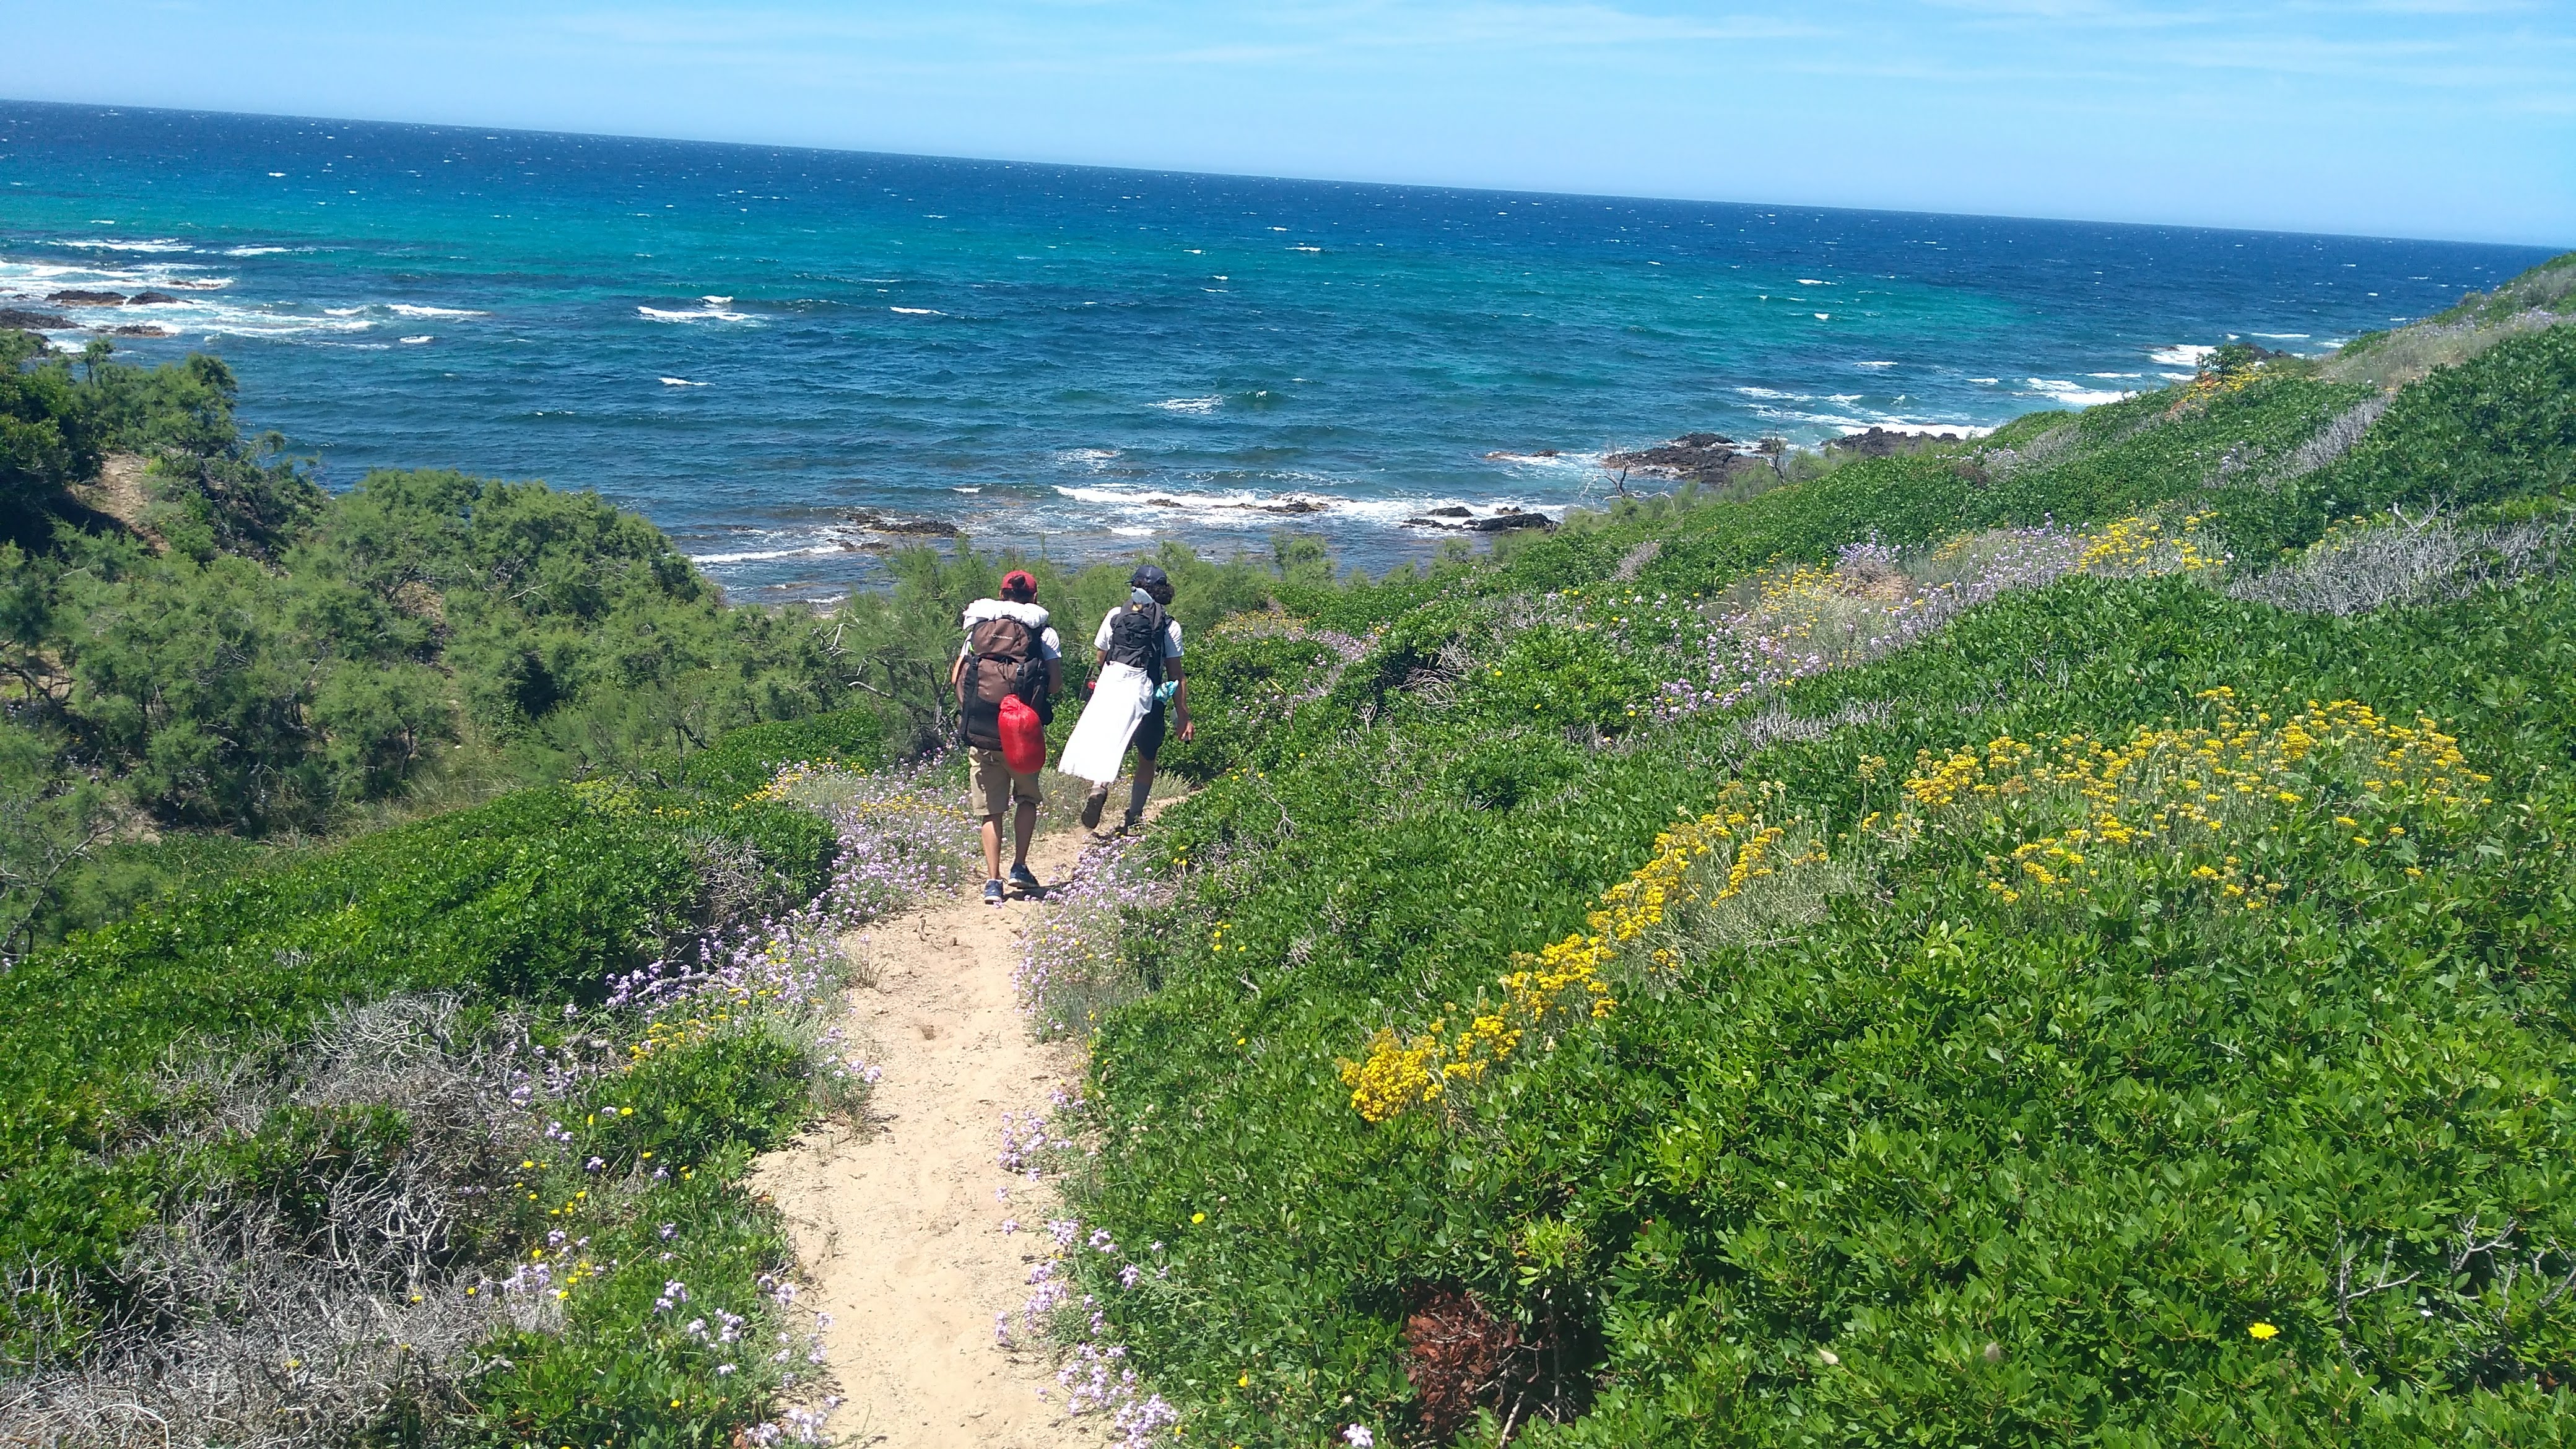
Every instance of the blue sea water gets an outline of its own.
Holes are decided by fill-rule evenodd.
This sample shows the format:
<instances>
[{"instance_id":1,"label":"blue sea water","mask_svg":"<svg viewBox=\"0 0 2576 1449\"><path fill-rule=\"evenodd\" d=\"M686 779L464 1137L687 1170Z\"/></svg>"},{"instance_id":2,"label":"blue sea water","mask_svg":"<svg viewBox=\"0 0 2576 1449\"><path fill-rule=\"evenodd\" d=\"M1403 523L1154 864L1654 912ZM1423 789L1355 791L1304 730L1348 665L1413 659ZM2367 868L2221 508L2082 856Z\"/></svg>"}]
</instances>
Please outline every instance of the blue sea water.
<instances>
[{"instance_id":1,"label":"blue sea water","mask_svg":"<svg viewBox=\"0 0 2576 1449\"><path fill-rule=\"evenodd\" d=\"M2238 336L2301 353L2438 309L2546 257L2534 248L1170 174L778 148L0 101L0 305L32 307L59 290L164 291L178 300L144 307L64 307L66 347L100 327L158 325L169 337L117 339L144 361L210 349L237 370L247 424L280 431L339 487L380 466L442 466L594 489L653 518L740 599L823 598L882 579L886 520L930 520L1083 560L1172 536L1220 556L1289 528L1324 534L1344 561L1377 568L1431 551L1442 536L1402 522L1431 506L1511 504L1553 512L1604 490L1601 454L1695 430L1812 442L1872 424L1989 426L2036 407L2088 405L2189 372L2190 350Z\"/></svg>"}]
</instances>

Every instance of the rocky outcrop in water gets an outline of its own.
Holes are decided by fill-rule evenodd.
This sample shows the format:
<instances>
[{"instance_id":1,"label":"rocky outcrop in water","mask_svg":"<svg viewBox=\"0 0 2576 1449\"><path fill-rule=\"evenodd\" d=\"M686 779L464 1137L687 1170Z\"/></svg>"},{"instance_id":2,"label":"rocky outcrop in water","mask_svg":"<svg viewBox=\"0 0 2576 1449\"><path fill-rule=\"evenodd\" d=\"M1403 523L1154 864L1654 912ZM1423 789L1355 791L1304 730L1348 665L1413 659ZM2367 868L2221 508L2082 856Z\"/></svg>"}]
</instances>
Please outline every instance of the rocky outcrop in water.
<instances>
[{"instance_id":1,"label":"rocky outcrop in water","mask_svg":"<svg viewBox=\"0 0 2576 1449\"><path fill-rule=\"evenodd\" d=\"M35 330L63 329L71 325L68 318L58 313L43 312L24 308L0 307L0 328Z\"/></svg>"},{"instance_id":2,"label":"rocky outcrop in water","mask_svg":"<svg viewBox=\"0 0 2576 1449\"><path fill-rule=\"evenodd\" d=\"M1712 432L1693 432L1649 448L1609 453L1603 460L1605 467L1615 471L1676 481L1718 485L1745 474L1774 471L1774 459L1787 451L1784 439L1766 438L1749 449L1732 438Z\"/></svg>"},{"instance_id":3,"label":"rocky outcrop in water","mask_svg":"<svg viewBox=\"0 0 2576 1449\"><path fill-rule=\"evenodd\" d=\"M1958 429L1929 429L1917 431L1893 431L1877 425L1865 431L1826 441L1822 446L1829 451L1846 451L1863 458L1880 458L1910 454L1933 442L1962 440L1967 434Z\"/></svg>"},{"instance_id":4,"label":"rocky outcrop in water","mask_svg":"<svg viewBox=\"0 0 2576 1449\"><path fill-rule=\"evenodd\" d=\"M1549 529L1556 525L1547 515L1508 506L1486 515L1478 515L1468 508L1452 506L1428 510L1424 514L1405 519L1404 523L1409 526L1461 532L1496 533L1530 529Z\"/></svg>"},{"instance_id":5,"label":"rocky outcrop in water","mask_svg":"<svg viewBox=\"0 0 2576 1449\"><path fill-rule=\"evenodd\" d=\"M115 306L124 304L127 300L125 294L109 291L95 291L71 289L54 292L48 296L47 300L57 304L71 306Z\"/></svg>"}]
</instances>

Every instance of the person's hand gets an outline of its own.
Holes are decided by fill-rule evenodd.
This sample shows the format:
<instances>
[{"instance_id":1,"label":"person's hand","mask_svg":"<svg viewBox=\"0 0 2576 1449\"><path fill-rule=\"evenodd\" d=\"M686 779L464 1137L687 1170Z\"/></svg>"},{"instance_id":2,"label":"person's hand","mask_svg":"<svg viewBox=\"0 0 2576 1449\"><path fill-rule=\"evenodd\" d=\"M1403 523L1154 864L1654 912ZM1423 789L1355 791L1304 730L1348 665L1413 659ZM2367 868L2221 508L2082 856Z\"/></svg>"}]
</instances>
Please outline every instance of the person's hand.
<instances>
[{"instance_id":1,"label":"person's hand","mask_svg":"<svg viewBox=\"0 0 2576 1449\"><path fill-rule=\"evenodd\" d=\"M1186 743L1194 740L1194 723L1185 717L1180 722L1178 734L1180 740Z\"/></svg>"}]
</instances>

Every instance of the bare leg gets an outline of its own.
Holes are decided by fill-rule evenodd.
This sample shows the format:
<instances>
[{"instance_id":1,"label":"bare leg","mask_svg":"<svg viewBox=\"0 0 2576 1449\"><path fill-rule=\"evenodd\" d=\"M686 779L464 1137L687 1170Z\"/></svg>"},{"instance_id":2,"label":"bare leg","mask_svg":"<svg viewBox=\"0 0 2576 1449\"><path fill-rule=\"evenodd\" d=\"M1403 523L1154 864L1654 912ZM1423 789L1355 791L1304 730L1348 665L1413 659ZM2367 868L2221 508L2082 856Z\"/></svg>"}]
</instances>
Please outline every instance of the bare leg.
<instances>
[{"instance_id":1,"label":"bare leg","mask_svg":"<svg viewBox=\"0 0 2576 1449\"><path fill-rule=\"evenodd\" d=\"M1157 765L1154 758L1139 755L1131 786L1127 820L1132 823L1140 819L1156 775Z\"/></svg>"},{"instance_id":2,"label":"bare leg","mask_svg":"<svg viewBox=\"0 0 2576 1449\"><path fill-rule=\"evenodd\" d=\"M1014 867L1024 867L1036 828L1038 809L1034 802L1023 799L1018 803L1014 821ZM998 856L998 831L996 830L994 855Z\"/></svg>"},{"instance_id":3,"label":"bare leg","mask_svg":"<svg viewBox=\"0 0 2576 1449\"><path fill-rule=\"evenodd\" d=\"M1000 823L998 817L986 817L982 823L981 835L984 858L987 870L987 880L999 879L1001 875L1000 858Z\"/></svg>"}]
</instances>

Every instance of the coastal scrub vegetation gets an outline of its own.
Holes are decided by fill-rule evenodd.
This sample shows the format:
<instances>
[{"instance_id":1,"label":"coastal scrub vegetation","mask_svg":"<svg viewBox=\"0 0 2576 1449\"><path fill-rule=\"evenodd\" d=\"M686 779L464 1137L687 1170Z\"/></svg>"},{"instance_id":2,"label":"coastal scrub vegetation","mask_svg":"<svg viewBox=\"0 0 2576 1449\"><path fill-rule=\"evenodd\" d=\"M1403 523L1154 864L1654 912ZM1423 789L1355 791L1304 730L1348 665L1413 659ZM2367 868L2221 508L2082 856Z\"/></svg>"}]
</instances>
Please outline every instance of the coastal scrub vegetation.
<instances>
[{"instance_id":1,"label":"coastal scrub vegetation","mask_svg":"<svg viewBox=\"0 0 2576 1449\"><path fill-rule=\"evenodd\" d=\"M2570 932L2576 932L2576 584L2560 568L2576 508L2576 329L2555 325L2561 290L2509 310L2535 320L2395 390L2301 360L2223 355L2192 383L1898 457L1853 460L1748 498L1630 501L1472 563L1360 585L1281 588L1278 612L1222 627L1195 655L1202 735L1169 759L1204 782L1095 893L1120 920L1033 939L1026 977L1093 1018L1043 1017L1093 1040L1087 1158L1068 1177L1079 1232L1164 1249L1149 1277L1070 1251L1057 1271L1099 1302L1099 1327L1176 1407L1184 1442L1613 1444L2556 1441L2576 1368L2576 1225L2567 1205ZM2565 261L2504 291L2550 288Z\"/></svg>"},{"instance_id":2,"label":"coastal scrub vegetation","mask_svg":"<svg viewBox=\"0 0 2576 1449\"><path fill-rule=\"evenodd\" d=\"M2189 384L1891 457L1799 460L1774 487L1637 499L1384 579L1344 578L1311 542L1220 565L1163 551L1181 583L1200 733L1164 761L1200 785L1144 838L1097 852L1023 963L1033 1029L1089 1042L1091 1080L1044 1132L1069 1192L1025 1327L1064 1331L1079 1392L1135 1433L1239 1444L2549 1440L2576 1372L2567 943L2576 926L2576 584L2560 568L2576 513L2576 340L2548 269L2508 286L2510 329L2402 380L2230 349ZM1125 575L957 548L898 555L895 587L822 615L728 607L652 529L588 496L442 473L376 474L338 496L230 425L231 380L210 359L152 372L19 350L8 368L6 661L17 687L0 738L13 963L0 989L0 1417L39 1440L229 1443L694 1444L812 1439L830 1402L780 1222L745 1186L751 1154L862 1100L873 1070L834 1029L849 928L960 882L971 845L937 741L955 608L1011 563L1031 567L1078 645Z\"/></svg>"}]
</instances>

